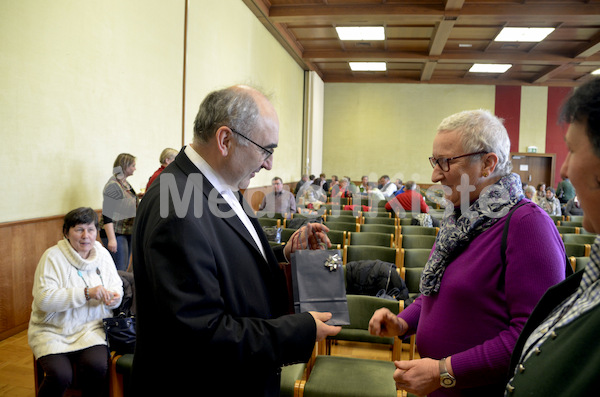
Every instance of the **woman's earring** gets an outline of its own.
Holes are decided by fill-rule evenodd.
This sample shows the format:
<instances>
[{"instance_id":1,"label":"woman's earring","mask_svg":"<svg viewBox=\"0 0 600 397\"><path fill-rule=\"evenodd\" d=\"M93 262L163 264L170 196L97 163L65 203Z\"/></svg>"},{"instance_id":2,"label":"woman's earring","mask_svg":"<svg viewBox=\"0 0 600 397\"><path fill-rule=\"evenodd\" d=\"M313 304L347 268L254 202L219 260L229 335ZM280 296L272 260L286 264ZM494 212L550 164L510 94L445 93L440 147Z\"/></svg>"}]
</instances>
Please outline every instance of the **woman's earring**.
<instances>
[{"instance_id":1,"label":"woman's earring","mask_svg":"<svg viewBox=\"0 0 600 397\"><path fill-rule=\"evenodd\" d=\"M489 173L486 171L484 171L482 175L484 176L482 177L488 177Z\"/></svg>"}]
</instances>

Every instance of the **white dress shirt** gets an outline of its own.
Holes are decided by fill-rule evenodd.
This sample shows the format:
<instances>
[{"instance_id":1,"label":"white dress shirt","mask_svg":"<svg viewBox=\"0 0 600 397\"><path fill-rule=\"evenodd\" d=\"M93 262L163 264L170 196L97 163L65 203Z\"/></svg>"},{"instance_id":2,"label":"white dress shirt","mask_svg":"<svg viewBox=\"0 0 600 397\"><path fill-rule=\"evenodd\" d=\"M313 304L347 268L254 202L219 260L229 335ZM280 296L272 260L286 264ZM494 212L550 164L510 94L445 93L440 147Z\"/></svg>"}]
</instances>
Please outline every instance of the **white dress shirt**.
<instances>
[{"instance_id":1,"label":"white dress shirt","mask_svg":"<svg viewBox=\"0 0 600 397\"><path fill-rule=\"evenodd\" d=\"M227 184L218 174L190 145L187 145L184 150L185 153L192 162L209 181L231 207L242 222L252 237L257 247L260 251L263 257L266 261L266 256L264 250L257 232L236 196L233 192L237 192L240 190L236 187L233 187Z\"/></svg>"}]
</instances>

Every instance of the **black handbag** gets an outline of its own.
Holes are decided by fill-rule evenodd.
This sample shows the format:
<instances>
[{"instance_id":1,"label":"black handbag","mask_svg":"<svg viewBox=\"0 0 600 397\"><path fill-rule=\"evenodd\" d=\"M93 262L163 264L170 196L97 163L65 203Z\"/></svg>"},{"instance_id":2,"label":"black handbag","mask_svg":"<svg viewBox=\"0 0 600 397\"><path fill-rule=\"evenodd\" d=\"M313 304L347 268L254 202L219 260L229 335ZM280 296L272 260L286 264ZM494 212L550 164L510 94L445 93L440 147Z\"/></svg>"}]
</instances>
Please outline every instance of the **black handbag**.
<instances>
[{"instance_id":1,"label":"black handbag","mask_svg":"<svg viewBox=\"0 0 600 397\"><path fill-rule=\"evenodd\" d=\"M115 351L119 354L127 354L134 353L136 340L135 320L135 316L125 316L122 312L119 316L106 318L103 319L103 324L109 349L111 351Z\"/></svg>"},{"instance_id":2,"label":"black handbag","mask_svg":"<svg viewBox=\"0 0 600 397\"><path fill-rule=\"evenodd\" d=\"M301 250L291 254L291 263L292 285L294 300L294 309L296 313L311 311L326 312L332 312L332 318L326 322L330 325L350 325L344 277L344 272L340 250Z\"/></svg>"}]
</instances>

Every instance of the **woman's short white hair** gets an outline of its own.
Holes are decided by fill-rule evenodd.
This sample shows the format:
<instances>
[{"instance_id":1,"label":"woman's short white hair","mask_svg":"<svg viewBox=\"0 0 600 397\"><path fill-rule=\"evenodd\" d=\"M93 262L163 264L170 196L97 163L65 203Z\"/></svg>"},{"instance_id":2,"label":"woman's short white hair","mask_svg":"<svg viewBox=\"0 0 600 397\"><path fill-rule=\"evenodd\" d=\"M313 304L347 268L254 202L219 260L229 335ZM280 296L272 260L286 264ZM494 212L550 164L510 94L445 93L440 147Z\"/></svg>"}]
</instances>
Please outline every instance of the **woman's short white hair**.
<instances>
[{"instance_id":1,"label":"woman's short white hair","mask_svg":"<svg viewBox=\"0 0 600 397\"><path fill-rule=\"evenodd\" d=\"M452 115L444 119L438 127L438 133L442 131L452 131L457 130L462 139L464 153L456 154L457 155L477 152L482 151L495 153L498 157L498 162L493 175L502 176L508 175L512 169L512 164L510 160L510 140L502 119L497 117L487 110L480 109L460 112Z\"/></svg>"}]
</instances>

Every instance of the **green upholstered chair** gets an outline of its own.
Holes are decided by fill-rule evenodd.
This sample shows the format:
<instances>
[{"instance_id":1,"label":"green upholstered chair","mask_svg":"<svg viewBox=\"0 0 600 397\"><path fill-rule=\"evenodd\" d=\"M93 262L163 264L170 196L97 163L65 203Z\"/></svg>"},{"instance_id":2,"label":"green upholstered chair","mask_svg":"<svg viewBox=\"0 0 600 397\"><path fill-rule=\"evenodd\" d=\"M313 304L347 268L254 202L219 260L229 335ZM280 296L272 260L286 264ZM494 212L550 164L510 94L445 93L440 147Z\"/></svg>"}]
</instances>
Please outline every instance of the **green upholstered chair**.
<instances>
[{"instance_id":1,"label":"green upholstered chair","mask_svg":"<svg viewBox=\"0 0 600 397\"><path fill-rule=\"evenodd\" d=\"M343 215L335 213L332 215L327 215L324 217L325 221L335 222L354 223L360 223L360 218L351 214L349 215Z\"/></svg>"},{"instance_id":2,"label":"green upholstered chair","mask_svg":"<svg viewBox=\"0 0 600 397\"><path fill-rule=\"evenodd\" d=\"M556 226L559 233L562 234L578 234L581 232L581 228L577 227L569 226Z\"/></svg>"},{"instance_id":3,"label":"green upholstered chair","mask_svg":"<svg viewBox=\"0 0 600 397\"><path fill-rule=\"evenodd\" d=\"M384 210L379 210L375 211L371 211L363 212L362 214L363 218L369 217L372 218L378 217L389 218L393 218L392 213Z\"/></svg>"},{"instance_id":4,"label":"green upholstered chair","mask_svg":"<svg viewBox=\"0 0 600 397\"><path fill-rule=\"evenodd\" d=\"M387 225L396 226L398 221L396 218L386 217L363 217L362 222L364 224L376 224Z\"/></svg>"},{"instance_id":5,"label":"green upholstered chair","mask_svg":"<svg viewBox=\"0 0 600 397\"><path fill-rule=\"evenodd\" d=\"M109 393L110 397L118 397L131 396L132 394L128 392L131 375L133 360L133 354L118 355L113 352L110 363L109 374Z\"/></svg>"},{"instance_id":6,"label":"green upholstered chair","mask_svg":"<svg viewBox=\"0 0 600 397\"><path fill-rule=\"evenodd\" d=\"M299 363L297 364L289 365L283 367L281 372L280 391L280 397L294 397L294 389L296 381L304 379L305 368L306 370L307 364L305 363Z\"/></svg>"},{"instance_id":7,"label":"green upholstered chair","mask_svg":"<svg viewBox=\"0 0 600 397\"><path fill-rule=\"evenodd\" d=\"M579 222L583 222L584 215L575 216L577 215L570 215L567 220L570 221Z\"/></svg>"},{"instance_id":8,"label":"green upholstered chair","mask_svg":"<svg viewBox=\"0 0 600 397\"><path fill-rule=\"evenodd\" d=\"M358 223L346 222L330 222L328 221L323 223L331 230L335 230L351 232L355 232L359 230L359 225Z\"/></svg>"},{"instance_id":9,"label":"green upholstered chair","mask_svg":"<svg viewBox=\"0 0 600 397\"><path fill-rule=\"evenodd\" d=\"M564 244L567 257L572 257L570 256L579 257L585 256L586 257L590 255L591 246L588 244L566 243Z\"/></svg>"},{"instance_id":10,"label":"green upholstered chair","mask_svg":"<svg viewBox=\"0 0 600 397\"><path fill-rule=\"evenodd\" d=\"M333 209L330 211L328 211L328 215L332 215L335 219L336 216L346 215L355 216L361 217L362 213L361 211L357 209L353 210Z\"/></svg>"},{"instance_id":11,"label":"green upholstered chair","mask_svg":"<svg viewBox=\"0 0 600 397\"><path fill-rule=\"evenodd\" d=\"M266 218L279 219L281 220L286 219L288 214L279 213L275 212L261 211L257 211L256 216L259 218Z\"/></svg>"},{"instance_id":12,"label":"green upholstered chair","mask_svg":"<svg viewBox=\"0 0 600 397\"><path fill-rule=\"evenodd\" d=\"M420 282L421 274L430 255L431 249L414 248L410 249L402 248L400 252L402 266L400 270L400 274L404 281L409 291L409 298L415 299L420 293Z\"/></svg>"},{"instance_id":13,"label":"green upholstered chair","mask_svg":"<svg viewBox=\"0 0 600 397\"><path fill-rule=\"evenodd\" d=\"M281 219L264 217L260 218L257 218L257 219L259 223L262 227L271 227L275 226L277 227L281 227Z\"/></svg>"},{"instance_id":14,"label":"green upholstered chair","mask_svg":"<svg viewBox=\"0 0 600 397\"><path fill-rule=\"evenodd\" d=\"M430 227L414 225L407 225L405 226L400 226L399 230L400 234L405 235L423 235L436 236L440 229L436 227Z\"/></svg>"},{"instance_id":15,"label":"green upholstered chair","mask_svg":"<svg viewBox=\"0 0 600 397\"><path fill-rule=\"evenodd\" d=\"M343 263L346 264L349 262L364 260L374 260L378 259L382 261L395 264L396 268L400 268L400 250L397 248L375 246L363 245L345 245L343 252Z\"/></svg>"},{"instance_id":16,"label":"green upholstered chair","mask_svg":"<svg viewBox=\"0 0 600 397\"><path fill-rule=\"evenodd\" d=\"M286 243L291 238L292 234L298 230L299 229L286 228L282 228L281 233L281 241L282 243Z\"/></svg>"},{"instance_id":17,"label":"green upholstered chair","mask_svg":"<svg viewBox=\"0 0 600 397\"><path fill-rule=\"evenodd\" d=\"M590 260L590 258L584 256L578 257L571 256L569 259L574 272L580 271L580 270L584 269L587 264Z\"/></svg>"},{"instance_id":18,"label":"green upholstered chair","mask_svg":"<svg viewBox=\"0 0 600 397\"><path fill-rule=\"evenodd\" d=\"M372 296L347 294L350 325L343 326L341 331L336 336L328 337L325 341L325 354L331 354L331 346L333 341L342 340L365 343L370 343L386 345L390 347L392 354L392 361L401 360L402 344L401 338L375 336L370 334L368 330L369 322L376 310L384 307L397 314L403 309L404 301L395 301Z\"/></svg>"},{"instance_id":19,"label":"green upholstered chair","mask_svg":"<svg viewBox=\"0 0 600 397\"><path fill-rule=\"evenodd\" d=\"M557 224L557 226L565 226L582 227L582 221L558 221Z\"/></svg>"},{"instance_id":20,"label":"green upholstered chair","mask_svg":"<svg viewBox=\"0 0 600 397\"><path fill-rule=\"evenodd\" d=\"M565 220L565 217L561 215L557 216L555 215L551 215L550 217L554 222L557 225L560 220L561 222Z\"/></svg>"},{"instance_id":21,"label":"green upholstered chair","mask_svg":"<svg viewBox=\"0 0 600 397\"><path fill-rule=\"evenodd\" d=\"M395 243L394 234L387 233L365 232L353 232L348 234L348 245L367 245L387 247L392 247L393 249Z\"/></svg>"},{"instance_id":22,"label":"green upholstered chair","mask_svg":"<svg viewBox=\"0 0 600 397\"><path fill-rule=\"evenodd\" d=\"M431 249L435 242L436 237L428 235L404 235L400 234L397 238L398 241L397 246L403 248L427 248Z\"/></svg>"},{"instance_id":23,"label":"green upholstered chair","mask_svg":"<svg viewBox=\"0 0 600 397\"><path fill-rule=\"evenodd\" d=\"M588 244L592 245L596 239L596 235L590 234L573 234L565 233L567 234L562 234L562 239L564 243L587 244Z\"/></svg>"},{"instance_id":24,"label":"green upholstered chair","mask_svg":"<svg viewBox=\"0 0 600 397\"><path fill-rule=\"evenodd\" d=\"M315 361L307 380L296 381L295 396L312 397L362 397L366 396L373 397L397 397L396 385L393 376L396 367L393 362L346 357L321 355L316 357Z\"/></svg>"},{"instance_id":25,"label":"green upholstered chair","mask_svg":"<svg viewBox=\"0 0 600 397\"><path fill-rule=\"evenodd\" d=\"M344 230L334 230L330 229L330 230L327 234L329 238L332 245L338 245L342 248L346 245L347 241L347 232Z\"/></svg>"},{"instance_id":26,"label":"green upholstered chair","mask_svg":"<svg viewBox=\"0 0 600 397\"><path fill-rule=\"evenodd\" d=\"M398 222L399 226L408 226L412 225L412 218L401 218L397 220L399 221Z\"/></svg>"}]
</instances>

